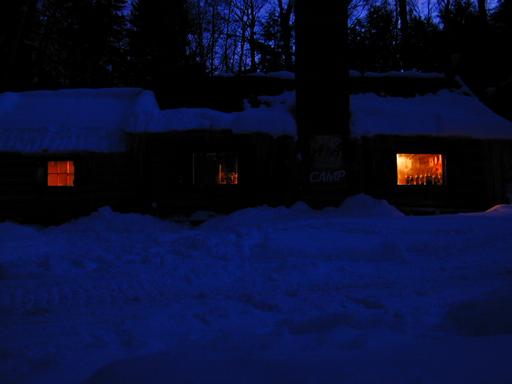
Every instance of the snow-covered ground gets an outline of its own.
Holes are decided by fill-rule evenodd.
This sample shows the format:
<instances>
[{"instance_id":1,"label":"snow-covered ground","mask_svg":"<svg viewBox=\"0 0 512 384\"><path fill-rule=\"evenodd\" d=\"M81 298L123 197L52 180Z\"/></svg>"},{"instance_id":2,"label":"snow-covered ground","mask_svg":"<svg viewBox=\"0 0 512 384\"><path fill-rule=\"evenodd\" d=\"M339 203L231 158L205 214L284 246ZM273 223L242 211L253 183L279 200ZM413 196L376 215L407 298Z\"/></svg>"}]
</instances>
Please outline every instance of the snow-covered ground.
<instances>
[{"instance_id":1,"label":"snow-covered ground","mask_svg":"<svg viewBox=\"0 0 512 384\"><path fill-rule=\"evenodd\" d=\"M0 222L0 383L346 383L493 383L512 383L512 207L500 206L487 213L428 217L405 217L386 203L356 195L340 208L314 212L302 203L290 208L254 208L211 219L197 229L143 215L113 213L108 208L60 227L38 228Z\"/></svg>"}]
</instances>

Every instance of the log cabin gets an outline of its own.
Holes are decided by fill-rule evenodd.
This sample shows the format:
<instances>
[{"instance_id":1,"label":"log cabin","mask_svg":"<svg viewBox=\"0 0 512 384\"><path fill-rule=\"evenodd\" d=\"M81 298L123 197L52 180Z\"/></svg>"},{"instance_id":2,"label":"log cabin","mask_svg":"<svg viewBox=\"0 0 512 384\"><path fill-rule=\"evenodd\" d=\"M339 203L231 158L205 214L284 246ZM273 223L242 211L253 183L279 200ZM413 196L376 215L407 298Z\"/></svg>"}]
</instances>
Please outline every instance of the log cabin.
<instances>
[{"instance_id":1,"label":"log cabin","mask_svg":"<svg viewBox=\"0 0 512 384\"><path fill-rule=\"evenodd\" d=\"M0 219L46 223L56 223L90 212L105 204L122 211L135 211L164 215L205 210L225 212L244 207L264 204L289 205L308 196L304 191L301 171L303 167L297 146L298 130L295 121L295 95L292 90L276 96L257 96L239 112L222 112L206 108L180 108L161 110L152 92L139 89L97 89L6 93L0 95ZM437 74L401 73L350 73L350 136L345 147L345 169L317 170L308 175L309 182L324 186L342 181L349 175L350 193L364 193L387 200L407 213L435 213L480 210L509 201L512 187L512 123L493 113L456 79ZM319 154L326 143L318 139ZM331 199L316 204L320 206L331 205ZM338 197L341 201L347 192L345 187Z\"/></svg>"},{"instance_id":2,"label":"log cabin","mask_svg":"<svg viewBox=\"0 0 512 384\"><path fill-rule=\"evenodd\" d=\"M458 79L438 74L406 73L396 73L355 75L351 99L351 134L355 144L360 147L358 163L362 174L362 191L375 197L385 199L407 213L432 213L472 211L487 209L497 204L509 202L512 183L512 123L491 111Z\"/></svg>"},{"instance_id":3,"label":"log cabin","mask_svg":"<svg viewBox=\"0 0 512 384\"><path fill-rule=\"evenodd\" d=\"M160 110L152 93L138 89L83 89L76 90L42 91L0 94L0 219L5 219L53 224L87 213L103 205L123 207L133 198L134 182L125 129L140 129L150 123Z\"/></svg>"},{"instance_id":4,"label":"log cabin","mask_svg":"<svg viewBox=\"0 0 512 384\"><path fill-rule=\"evenodd\" d=\"M297 181L296 126L294 118L287 109L279 110L264 107L254 108L247 106L246 111L226 113L208 109L174 109L162 111L157 119L143 131L131 130L129 134L130 148L138 164L138 194L140 201L148 210L159 214L174 213L189 213L199 209L225 212L244 207L266 204L277 205L288 204L297 200Z\"/></svg>"},{"instance_id":5,"label":"log cabin","mask_svg":"<svg viewBox=\"0 0 512 384\"><path fill-rule=\"evenodd\" d=\"M163 215L192 212L199 209L225 211L257 204L284 204L297 198L296 178L295 122L288 110L278 111L267 108L250 108L246 111L229 113L205 109L182 109L161 110L152 91L129 89L88 89L8 93L0 94L0 219L49 224L59 223L107 205L121 211L139 211Z\"/></svg>"}]
</instances>

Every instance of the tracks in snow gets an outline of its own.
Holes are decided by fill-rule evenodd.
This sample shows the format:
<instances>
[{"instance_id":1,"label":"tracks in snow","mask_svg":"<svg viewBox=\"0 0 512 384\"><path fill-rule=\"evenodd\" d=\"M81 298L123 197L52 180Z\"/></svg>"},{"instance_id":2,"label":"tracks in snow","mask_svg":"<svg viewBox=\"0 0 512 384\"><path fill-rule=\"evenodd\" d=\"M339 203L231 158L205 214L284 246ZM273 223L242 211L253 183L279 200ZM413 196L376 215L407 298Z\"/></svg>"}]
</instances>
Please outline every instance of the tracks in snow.
<instances>
[{"instance_id":1,"label":"tracks in snow","mask_svg":"<svg viewBox=\"0 0 512 384\"><path fill-rule=\"evenodd\" d=\"M158 301L165 301L171 299L176 290L170 279L160 277L151 279L144 275L135 277L118 276L114 278L107 279L103 277L92 279L86 276L77 281L40 281L30 286L21 286L14 280L0 281L0 315L42 315L59 310L89 309L98 306L114 306L129 303L139 303Z\"/></svg>"}]
</instances>

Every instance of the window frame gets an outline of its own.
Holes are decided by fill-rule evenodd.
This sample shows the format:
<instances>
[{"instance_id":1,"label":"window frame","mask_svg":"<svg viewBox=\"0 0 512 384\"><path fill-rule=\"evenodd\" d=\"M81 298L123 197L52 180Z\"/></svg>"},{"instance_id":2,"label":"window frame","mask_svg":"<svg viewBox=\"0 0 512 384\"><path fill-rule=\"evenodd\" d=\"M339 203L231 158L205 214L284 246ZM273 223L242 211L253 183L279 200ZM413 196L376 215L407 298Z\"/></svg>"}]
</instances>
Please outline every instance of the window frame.
<instances>
[{"instance_id":1,"label":"window frame","mask_svg":"<svg viewBox=\"0 0 512 384\"><path fill-rule=\"evenodd\" d=\"M433 188L437 190L440 189L446 188L447 184L447 156L446 152L442 151L406 151L394 151L394 183L395 187L408 189L409 188ZM398 155L420 155L441 156L442 162L442 171L441 169L442 177L441 176L442 181L441 184L399 184L398 165Z\"/></svg>"},{"instance_id":2,"label":"window frame","mask_svg":"<svg viewBox=\"0 0 512 384\"><path fill-rule=\"evenodd\" d=\"M68 190L76 188L76 160L69 158L63 158L59 159L46 159L46 175L45 179L46 183L46 188L51 189L57 189ZM50 184L50 175L57 175L57 179L59 175L66 175L66 184L62 185L57 184ZM59 166L63 164L60 163L66 163L66 169L65 173L60 171ZM57 170L56 172L52 172L50 168L53 162ZM70 184L68 179L71 174L71 182Z\"/></svg>"},{"instance_id":3,"label":"window frame","mask_svg":"<svg viewBox=\"0 0 512 384\"><path fill-rule=\"evenodd\" d=\"M218 151L212 150L207 151L194 151L192 154L192 185L197 187L216 188L229 188L240 186L240 154L236 151L222 150ZM216 182L212 183L202 183L198 181L202 178L198 175L200 172L198 162L198 157L202 157L207 158L210 154L217 158L214 160L216 168L220 169L215 175ZM227 161L225 160L218 160L224 156L227 157L232 157L234 160L234 173L236 176L236 183L223 183L219 182L220 178L220 170L223 168L217 168Z\"/></svg>"}]
</instances>

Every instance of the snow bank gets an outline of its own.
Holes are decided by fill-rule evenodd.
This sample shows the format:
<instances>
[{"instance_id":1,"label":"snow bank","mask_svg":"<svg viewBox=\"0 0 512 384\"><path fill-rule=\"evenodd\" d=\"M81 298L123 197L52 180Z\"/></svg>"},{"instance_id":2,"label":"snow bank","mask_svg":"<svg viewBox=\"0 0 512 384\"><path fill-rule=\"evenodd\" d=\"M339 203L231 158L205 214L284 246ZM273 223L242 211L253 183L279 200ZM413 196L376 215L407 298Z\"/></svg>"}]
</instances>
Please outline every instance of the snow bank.
<instances>
[{"instance_id":1,"label":"snow bank","mask_svg":"<svg viewBox=\"0 0 512 384\"><path fill-rule=\"evenodd\" d=\"M159 109L153 94L145 90L125 88L126 89L82 89L51 91L41 91L0 94L0 151L17 152L39 152L44 151L59 152L74 151L117 152L126 150L124 130L142 130L152 122Z\"/></svg>"},{"instance_id":2,"label":"snow bank","mask_svg":"<svg viewBox=\"0 0 512 384\"><path fill-rule=\"evenodd\" d=\"M320 211L312 209L305 202L299 202L288 208L284 207L273 208L266 206L242 209L226 216L222 216L214 218L204 223L202 227L214 230L230 230L235 231L238 229L248 227L264 227L270 224L299 220L313 217L336 218L340 219L345 218L349 219L360 218L390 218L404 216L401 212L384 200L378 200L363 194L348 197L341 206L336 208L326 208Z\"/></svg>"},{"instance_id":3,"label":"snow bank","mask_svg":"<svg viewBox=\"0 0 512 384\"><path fill-rule=\"evenodd\" d=\"M340 343L336 346L326 347L323 340L334 337L332 331L322 336L309 337L303 336L292 342L290 338L274 336L274 342L282 349L268 348L268 342L265 338L231 337L217 341L218 347L199 341L182 342L174 349L118 361L101 368L83 384L108 384L120 382L124 384L138 384L148 382L155 384L179 383L280 384L284 383L307 384L377 384L447 384L462 383L469 384L504 383L511 377L507 359L512 336L497 338L467 338L445 337L436 339L424 336L412 342L390 339L388 347L361 346L363 332L355 333L343 330L352 336L351 341L331 341Z\"/></svg>"},{"instance_id":4,"label":"snow bank","mask_svg":"<svg viewBox=\"0 0 512 384\"><path fill-rule=\"evenodd\" d=\"M481 214L420 217L402 216L386 203L361 195L349 199L340 207L315 212L302 202L290 208L253 208L210 220L202 226L191 228L145 215L116 213L105 207L93 215L56 227L42 229L0 222L0 375L2 382L31 384L62 383L220 382L368 383L509 383L512 379L509 352L512 335L510 302L512 216L494 213L511 210L506 205Z\"/></svg>"},{"instance_id":5,"label":"snow bank","mask_svg":"<svg viewBox=\"0 0 512 384\"><path fill-rule=\"evenodd\" d=\"M512 335L512 308L509 303L512 303L512 290L508 291L489 292L486 296L464 301L453 305L447 312L443 323L448 329L453 330L463 335L474 337L505 335Z\"/></svg>"},{"instance_id":6,"label":"snow bank","mask_svg":"<svg viewBox=\"0 0 512 384\"><path fill-rule=\"evenodd\" d=\"M0 115L11 111L16 105L19 101L19 97L16 93L8 92L7 93L1 94L0 95Z\"/></svg>"},{"instance_id":7,"label":"snow bank","mask_svg":"<svg viewBox=\"0 0 512 384\"><path fill-rule=\"evenodd\" d=\"M0 244L2 245L0 255L0 265L4 265L4 275L13 278L29 275L38 275L51 273L60 274L74 274L84 272L114 264L131 262L135 260L139 262L150 254L147 249L137 253L138 244L147 244L157 237L161 240L161 234L166 233L170 236L185 228L176 224L166 222L151 216L135 214L120 214L112 212L110 208L103 208L89 216L73 221L62 226L46 228L35 228L9 223L0 223Z\"/></svg>"},{"instance_id":8,"label":"snow bank","mask_svg":"<svg viewBox=\"0 0 512 384\"><path fill-rule=\"evenodd\" d=\"M510 205L501 204L491 208L485 212L490 215L497 216L511 216L512 214L512 206Z\"/></svg>"},{"instance_id":9,"label":"snow bank","mask_svg":"<svg viewBox=\"0 0 512 384\"><path fill-rule=\"evenodd\" d=\"M375 217L373 218L382 217L399 217L404 215L399 210L388 203L387 201L375 199L367 195L360 194L358 195L347 198L337 212L340 216L349 217L359 217L364 218Z\"/></svg>"}]
</instances>

